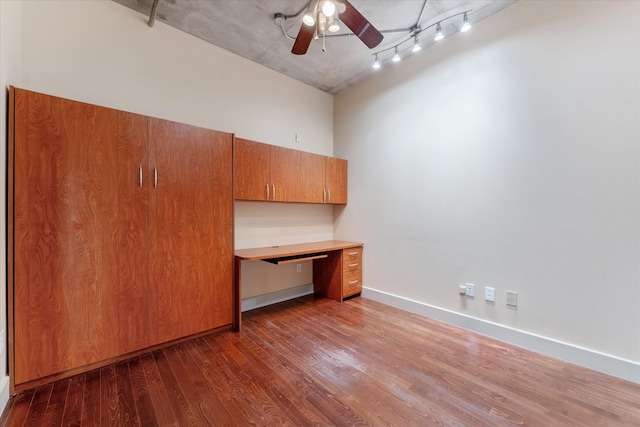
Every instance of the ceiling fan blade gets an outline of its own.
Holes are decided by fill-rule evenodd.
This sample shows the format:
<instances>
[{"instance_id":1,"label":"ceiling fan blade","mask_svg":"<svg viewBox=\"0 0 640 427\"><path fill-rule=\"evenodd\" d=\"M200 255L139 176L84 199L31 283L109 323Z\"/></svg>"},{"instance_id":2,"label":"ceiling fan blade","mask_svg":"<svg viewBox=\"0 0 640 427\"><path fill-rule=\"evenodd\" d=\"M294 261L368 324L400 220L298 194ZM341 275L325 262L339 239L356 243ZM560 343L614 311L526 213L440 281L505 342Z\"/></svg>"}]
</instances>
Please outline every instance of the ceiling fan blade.
<instances>
[{"instance_id":1,"label":"ceiling fan blade","mask_svg":"<svg viewBox=\"0 0 640 427\"><path fill-rule=\"evenodd\" d=\"M304 55L307 51L312 39L315 32L315 26L309 26L303 23L300 29L292 49L291 53L298 55Z\"/></svg>"},{"instance_id":2,"label":"ceiling fan blade","mask_svg":"<svg viewBox=\"0 0 640 427\"><path fill-rule=\"evenodd\" d=\"M350 4L348 0L340 0L346 7L345 11L339 15L339 19L370 48L373 48L379 45L383 39L383 35L352 5Z\"/></svg>"}]
</instances>

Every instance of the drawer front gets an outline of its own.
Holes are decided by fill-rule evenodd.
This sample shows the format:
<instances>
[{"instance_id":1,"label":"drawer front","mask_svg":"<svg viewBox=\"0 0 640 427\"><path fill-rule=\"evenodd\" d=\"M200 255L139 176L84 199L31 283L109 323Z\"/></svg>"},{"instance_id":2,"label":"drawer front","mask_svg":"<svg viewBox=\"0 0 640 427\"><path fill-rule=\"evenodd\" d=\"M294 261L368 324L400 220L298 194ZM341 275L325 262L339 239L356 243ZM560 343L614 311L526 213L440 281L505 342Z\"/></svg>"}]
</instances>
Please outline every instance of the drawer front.
<instances>
[{"instance_id":1,"label":"drawer front","mask_svg":"<svg viewBox=\"0 0 640 427\"><path fill-rule=\"evenodd\" d=\"M346 274L360 272L362 271L362 267L361 258L353 260L343 260L343 273Z\"/></svg>"},{"instance_id":2,"label":"drawer front","mask_svg":"<svg viewBox=\"0 0 640 427\"><path fill-rule=\"evenodd\" d=\"M354 272L343 273L343 297L350 296L362 292L362 273L359 269Z\"/></svg>"},{"instance_id":3,"label":"drawer front","mask_svg":"<svg viewBox=\"0 0 640 427\"><path fill-rule=\"evenodd\" d=\"M343 249L343 264L345 264L351 262L361 262L362 256L362 247L355 247L353 248Z\"/></svg>"}]
</instances>

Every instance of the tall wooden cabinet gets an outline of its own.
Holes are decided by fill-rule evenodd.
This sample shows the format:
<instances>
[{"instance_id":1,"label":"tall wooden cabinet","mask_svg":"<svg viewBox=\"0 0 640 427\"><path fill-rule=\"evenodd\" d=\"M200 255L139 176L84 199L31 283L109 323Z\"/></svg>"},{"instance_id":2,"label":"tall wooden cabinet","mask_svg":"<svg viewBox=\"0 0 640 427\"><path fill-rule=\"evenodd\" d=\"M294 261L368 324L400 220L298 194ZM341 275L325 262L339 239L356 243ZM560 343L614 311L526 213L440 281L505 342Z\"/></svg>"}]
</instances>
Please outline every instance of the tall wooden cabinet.
<instances>
[{"instance_id":1,"label":"tall wooden cabinet","mask_svg":"<svg viewBox=\"0 0 640 427\"><path fill-rule=\"evenodd\" d=\"M151 326L150 331L151 344L162 343L232 323L233 212L232 207L232 135L150 117L149 136L149 170L153 177L149 180L149 240L150 284L149 301Z\"/></svg>"},{"instance_id":2,"label":"tall wooden cabinet","mask_svg":"<svg viewBox=\"0 0 640 427\"><path fill-rule=\"evenodd\" d=\"M231 323L233 250L232 135L12 88L10 95L9 192L9 268L10 375L14 392L42 381L45 377L65 376L152 346Z\"/></svg>"}]
</instances>

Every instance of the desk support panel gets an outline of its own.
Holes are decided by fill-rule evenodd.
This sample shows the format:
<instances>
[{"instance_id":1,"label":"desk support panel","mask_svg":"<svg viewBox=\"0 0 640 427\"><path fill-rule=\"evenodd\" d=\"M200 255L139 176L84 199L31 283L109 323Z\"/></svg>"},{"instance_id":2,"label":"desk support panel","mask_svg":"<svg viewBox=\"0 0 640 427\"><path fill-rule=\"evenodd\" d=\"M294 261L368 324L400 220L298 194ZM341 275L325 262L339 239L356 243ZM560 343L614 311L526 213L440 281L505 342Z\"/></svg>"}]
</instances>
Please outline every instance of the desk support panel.
<instances>
[{"instance_id":1,"label":"desk support panel","mask_svg":"<svg viewBox=\"0 0 640 427\"><path fill-rule=\"evenodd\" d=\"M318 294L337 301L342 301L342 250L336 250L328 253L326 258L314 260L313 265L313 274L314 292Z\"/></svg>"}]
</instances>

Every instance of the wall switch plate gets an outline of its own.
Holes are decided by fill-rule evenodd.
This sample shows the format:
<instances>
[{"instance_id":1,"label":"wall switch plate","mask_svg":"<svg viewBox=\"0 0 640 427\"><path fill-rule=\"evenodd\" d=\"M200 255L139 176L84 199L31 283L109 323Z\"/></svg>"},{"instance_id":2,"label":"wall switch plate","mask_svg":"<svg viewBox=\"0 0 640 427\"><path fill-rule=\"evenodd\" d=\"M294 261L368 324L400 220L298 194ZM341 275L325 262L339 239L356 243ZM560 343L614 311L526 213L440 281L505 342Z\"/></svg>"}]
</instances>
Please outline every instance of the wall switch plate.
<instances>
[{"instance_id":1,"label":"wall switch plate","mask_svg":"<svg viewBox=\"0 0 640 427\"><path fill-rule=\"evenodd\" d=\"M465 285L466 289L466 295L472 297L476 296L475 295L475 285L470 283L466 283Z\"/></svg>"},{"instance_id":2,"label":"wall switch plate","mask_svg":"<svg viewBox=\"0 0 640 427\"><path fill-rule=\"evenodd\" d=\"M297 273L301 273L302 269L302 267L300 263L296 264L296 271Z\"/></svg>"},{"instance_id":3,"label":"wall switch plate","mask_svg":"<svg viewBox=\"0 0 640 427\"><path fill-rule=\"evenodd\" d=\"M300 133L296 132L295 135L295 141L296 143L300 143L302 142L302 138Z\"/></svg>"},{"instance_id":4,"label":"wall switch plate","mask_svg":"<svg viewBox=\"0 0 640 427\"><path fill-rule=\"evenodd\" d=\"M491 287L485 287L485 300L488 301L495 302L495 288Z\"/></svg>"},{"instance_id":5,"label":"wall switch plate","mask_svg":"<svg viewBox=\"0 0 640 427\"><path fill-rule=\"evenodd\" d=\"M506 292L507 302L506 300L507 305L511 306L515 306L514 307L518 305L517 297L517 293L516 292L508 291Z\"/></svg>"}]
</instances>

